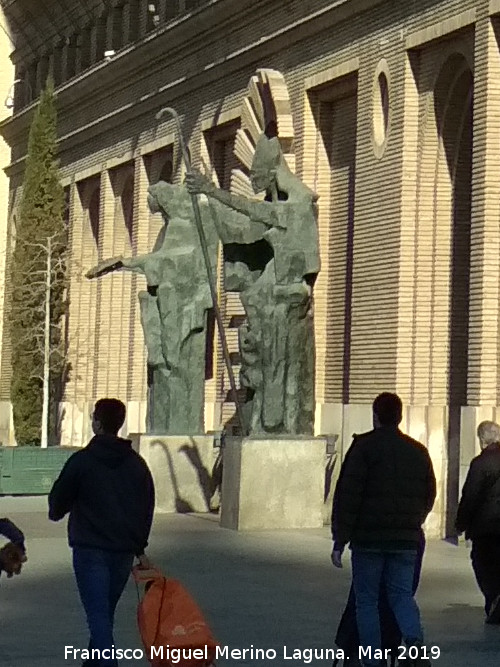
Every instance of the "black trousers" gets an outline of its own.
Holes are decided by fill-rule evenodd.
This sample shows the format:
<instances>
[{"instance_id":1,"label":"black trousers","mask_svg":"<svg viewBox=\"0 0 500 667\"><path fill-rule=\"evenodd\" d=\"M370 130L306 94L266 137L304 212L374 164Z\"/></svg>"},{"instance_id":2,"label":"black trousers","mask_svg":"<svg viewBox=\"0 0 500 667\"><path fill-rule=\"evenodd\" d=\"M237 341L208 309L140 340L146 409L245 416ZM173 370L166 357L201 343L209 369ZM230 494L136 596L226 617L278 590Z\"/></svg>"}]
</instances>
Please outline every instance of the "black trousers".
<instances>
[{"instance_id":1,"label":"black trousers","mask_svg":"<svg viewBox=\"0 0 500 667\"><path fill-rule=\"evenodd\" d=\"M492 603L496 597L500 595L500 535L494 536L477 537L472 540L472 550L471 555L472 565L478 585L485 598L485 608L486 614L488 614Z\"/></svg>"}]
</instances>

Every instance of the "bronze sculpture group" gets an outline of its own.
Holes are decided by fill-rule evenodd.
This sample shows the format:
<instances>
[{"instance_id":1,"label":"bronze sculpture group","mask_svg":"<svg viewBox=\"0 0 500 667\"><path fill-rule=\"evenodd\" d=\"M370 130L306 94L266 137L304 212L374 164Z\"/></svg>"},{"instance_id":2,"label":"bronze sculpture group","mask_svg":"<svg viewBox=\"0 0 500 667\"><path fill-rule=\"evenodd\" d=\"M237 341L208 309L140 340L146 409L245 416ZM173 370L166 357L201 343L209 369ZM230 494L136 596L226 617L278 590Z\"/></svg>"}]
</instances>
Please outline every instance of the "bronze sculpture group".
<instances>
[{"instance_id":1,"label":"bronze sculpture group","mask_svg":"<svg viewBox=\"0 0 500 667\"><path fill-rule=\"evenodd\" d=\"M257 142L250 172L254 193L265 193L265 200L259 200L222 190L199 172L190 170L182 186L160 182L150 187L148 200L150 211L162 213L164 225L152 253L129 258L118 258L102 262L86 275L91 279L115 270L130 270L146 275L147 290L140 293L141 318L148 355L148 433L168 435L191 435L203 432L203 417L207 315L212 305L207 275L190 199L191 195L205 195L200 207L211 269L216 267L219 242L223 247L225 290L239 293L247 317L239 330L239 347L241 362L240 385L245 391L244 407L249 435L309 435L313 433L314 411L314 327L312 309L314 283L320 268L316 196L290 169L283 154L276 121L271 119Z\"/></svg>"}]
</instances>

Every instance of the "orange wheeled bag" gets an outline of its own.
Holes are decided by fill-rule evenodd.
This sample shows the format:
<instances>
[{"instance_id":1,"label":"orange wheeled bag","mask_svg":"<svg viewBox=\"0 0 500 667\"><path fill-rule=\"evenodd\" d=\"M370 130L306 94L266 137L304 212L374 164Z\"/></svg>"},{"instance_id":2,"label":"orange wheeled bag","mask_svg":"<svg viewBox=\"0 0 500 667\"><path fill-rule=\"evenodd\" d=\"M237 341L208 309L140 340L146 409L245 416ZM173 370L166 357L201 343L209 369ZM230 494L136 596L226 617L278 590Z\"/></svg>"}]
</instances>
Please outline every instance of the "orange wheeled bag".
<instances>
[{"instance_id":1,"label":"orange wheeled bag","mask_svg":"<svg viewBox=\"0 0 500 667\"><path fill-rule=\"evenodd\" d=\"M215 665L216 649L218 645L198 605L179 581L167 578L157 569L147 571L134 568L133 573L137 585L145 583L145 593L139 600L137 615L138 626L147 657L153 667L207 667Z\"/></svg>"}]
</instances>

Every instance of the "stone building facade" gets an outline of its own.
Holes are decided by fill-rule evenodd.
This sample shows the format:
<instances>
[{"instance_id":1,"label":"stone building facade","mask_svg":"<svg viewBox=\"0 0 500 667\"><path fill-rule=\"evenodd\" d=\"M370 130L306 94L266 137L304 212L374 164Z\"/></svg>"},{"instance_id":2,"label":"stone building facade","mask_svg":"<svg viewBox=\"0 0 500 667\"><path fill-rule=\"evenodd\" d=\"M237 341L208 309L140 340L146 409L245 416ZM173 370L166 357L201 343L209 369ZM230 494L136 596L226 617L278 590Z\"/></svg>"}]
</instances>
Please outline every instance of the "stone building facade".
<instances>
[{"instance_id":1,"label":"stone building facade","mask_svg":"<svg viewBox=\"0 0 500 667\"><path fill-rule=\"evenodd\" d=\"M322 271L315 287L315 318L317 353L317 434L337 434L339 451L346 451L353 433L371 428L370 402L382 390L398 391L405 403L404 429L429 446L439 479L439 500L429 528L443 535L451 523L461 480L475 449L475 426L483 418L495 418L499 400L500 214L500 0L197 0L88 0L67 0L64 14L60 2L2 1L17 45L12 57L17 80L14 116L1 124L2 135L11 147L9 225L13 223L21 187L29 126L38 93L50 69L57 83L61 167L68 198L72 256L68 340L72 371L64 403L65 442L83 443L88 435L91 401L102 395L116 395L129 405L127 431L143 430L146 386L145 354L136 296L141 278L115 274L95 283L86 282L82 274L100 258L147 251L152 245L161 222L147 210L147 185L161 179L180 182L184 174L174 125L154 118L161 106L173 106L179 111L195 164L205 164L222 187L230 187L235 141L248 82L259 67L282 72L293 118L295 167L302 179L319 194ZM216 336L207 348L206 427L210 430L235 421ZM2 440L9 438L9 340L3 334L0 381ZM237 327L243 313L235 295L220 295L234 362L237 367Z\"/></svg>"},{"instance_id":2,"label":"stone building facade","mask_svg":"<svg viewBox=\"0 0 500 667\"><path fill-rule=\"evenodd\" d=\"M10 165L10 147L4 140L0 138L0 350L3 346L4 320L4 300L1 295L5 294L6 265L8 241L9 211L8 207L9 197L9 179L4 170ZM13 65L9 57L12 51L13 44L8 23L4 14L0 10L0 101L0 123L9 118L12 114L13 97L16 85ZM12 440L13 435L10 431L10 412L7 412L5 420L1 422L0 427L3 436L7 441Z\"/></svg>"}]
</instances>

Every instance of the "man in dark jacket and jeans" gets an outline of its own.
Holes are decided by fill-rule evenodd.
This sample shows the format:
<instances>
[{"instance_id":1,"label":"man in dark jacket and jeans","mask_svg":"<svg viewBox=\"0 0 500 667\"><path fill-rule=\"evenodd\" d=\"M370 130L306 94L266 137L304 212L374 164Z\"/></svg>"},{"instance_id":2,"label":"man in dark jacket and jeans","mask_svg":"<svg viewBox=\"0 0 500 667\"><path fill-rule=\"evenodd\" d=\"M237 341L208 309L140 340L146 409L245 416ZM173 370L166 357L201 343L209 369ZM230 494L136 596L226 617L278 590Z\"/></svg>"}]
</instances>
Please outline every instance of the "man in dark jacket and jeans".
<instances>
[{"instance_id":1,"label":"man in dark jacket and jeans","mask_svg":"<svg viewBox=\"0 0 500 667\"><path fill-rule=\"evenodd\" d=\"M402 403L397 395L385 393L376 398L373 405L374 430L357 438L344 463L336 490L332 521L334 545L332 558L335 565L341 566L341 556L346 544L351 543L353 582L356 601L356 617L362 651L360 657L363 665L370 666L380 665L381 635L378 605L381 586L385 585L388 601L393 611L406 644L413 647L406 666L430 664L423 643L423 635L418 607L413 595L413 584L418 547L422 526L434 503L436 492L436 483L431 461L426 448L400 431L398 427L402 418Z\"/></svg>"},{"instance_id":2,"label":"man in dark jacket and jeans","mask_svg":"<svg viewBox=\"0 0 500 667\"><path fill-rule=\"evenodd\" d=\"M500 425L486 420L478 426L478 436L482 449L481 454L472 460L463 490L459 506L456 525L459 533L465 532L466 538L472 540L472 550L471 554L472 564L478 585L485 598L486 623L500 624Z\"/></svg>"},{"instance_id":3,"label":"man in dark jacket and jeans","mask_svg":"<svg viewBox=\"0 0 500 667\"><path fill-rule=\"evenodd\" d=\"M112 657L114 613L133 566L134 557L138 558L140 567L148 568L150 564L145 554L154 513L154 487L151 474L145 462L131 447L132 442L116 437L125 420L125 405L116 399L100 399L95 406L92 421L95 436L85 448L70 457L49 494L49 519L59 521L69 512L68 533L69 543L73 551L73 568L90 632L89 649L96 650L84 664L114 667L119 663Z\"/></svg>"}]
</instances>

